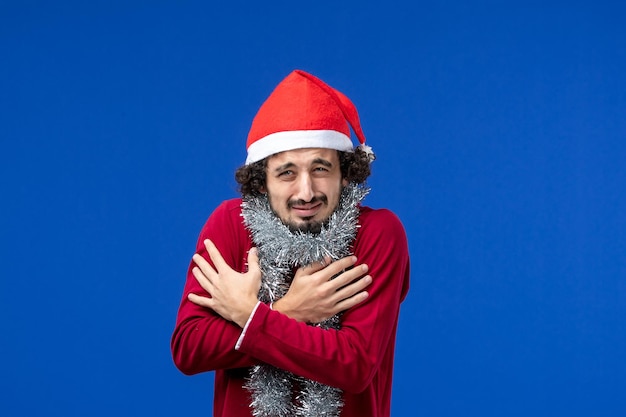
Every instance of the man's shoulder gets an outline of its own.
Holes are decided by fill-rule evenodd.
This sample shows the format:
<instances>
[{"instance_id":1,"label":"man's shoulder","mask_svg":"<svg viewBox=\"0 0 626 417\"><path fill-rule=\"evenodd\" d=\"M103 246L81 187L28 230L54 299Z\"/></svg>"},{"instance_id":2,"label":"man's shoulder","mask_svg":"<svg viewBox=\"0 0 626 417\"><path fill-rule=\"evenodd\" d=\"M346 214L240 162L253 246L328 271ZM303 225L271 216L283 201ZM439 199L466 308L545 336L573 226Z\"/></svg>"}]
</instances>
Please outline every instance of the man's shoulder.
<instances>
[{"instance_id":1,"label":"man's shoulder","mask_svg":"<svg viewBox=\"0 0 626 417\"><path fill-rule=\"evenodd\" d=\"M229 199L223 201L219 206L229 210L237 208L240 208L242 203L242 199L239 197L235 198Z\"/></svg>"},{"instance_id":2,"label":"man's shoulder","mask_svg":"<svg viewBox=\"0 0 626 417\"><path fill-rule=\"evenodd\" d=\"M360 206L360 212L359 219L361 223L372 223L377 224L389 222L398 223L401 225L401 221L395 213L390 210L385 208L380 208L376 209L368 206Z\"/></svg>"},{"instance_id":3,"label":"man's shoulder","mask_svg":"<svg viewBox=\"0 0 626 417\"><path fill-rule=\"evenodd\" d=\"M234 198L232 199L224 200L214 209L207 219L203 228L203 234L210 230L221 230L226 227L233 227L239 223L242 223L241 216L241 198Z\"/></svg>"},{"instance_id":4,"label":"man's shoulder","mask_svg":"<svg viewBox=\"0 0 626 417\"><path fill-rule=\"evenodd\" d=\"M404 226L397 215L389 209L383 208L376 209L366 206L360 206L359 225L359 234L366 233L369 235L380 236L405 236Z\"/></svg>"},{"instance_id":5,"label":"man's shoulder","mask_svg":"<svg viewBox=\"0 0 626 417\"><path fill-rule=\"evenodd\" d=\"M241 198L232 198L234 199L225 200L218 205L210 215L206 221L200 233L200 241L207 238L216 239L221 239L221 237L235 238L237 237L246 238L247 236L241 215Z\"/></svg>"},{"instance_id":6,"label":"man's shoulder","mask_svg":"<svg viewBox=\"0 0 626 417\"><path fill-rule=\"evenodd\" d=\"M215 209L213 214L231 215L236 214L238 217L241 211L241 207L242 199L240 198L234 198L225 200Z\"/></svg>"}]
</instances>

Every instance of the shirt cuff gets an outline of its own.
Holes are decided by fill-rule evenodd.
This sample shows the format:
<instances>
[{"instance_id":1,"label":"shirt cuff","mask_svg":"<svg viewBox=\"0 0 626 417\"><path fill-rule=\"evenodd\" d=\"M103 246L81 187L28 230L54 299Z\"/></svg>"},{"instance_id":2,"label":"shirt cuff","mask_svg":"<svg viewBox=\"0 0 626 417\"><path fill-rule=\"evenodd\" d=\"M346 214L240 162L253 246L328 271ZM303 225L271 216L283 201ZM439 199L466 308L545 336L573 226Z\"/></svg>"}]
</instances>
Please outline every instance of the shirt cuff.
<instances>
[{"instance_id":1,"label":"shirt cuff","mask_svg":"<svg viewBox=\"0 0 626 417\"><path fill-rule=\"evenodd\" d=\"M235 346L235 350L239 350L240 347L243 342L244 336L245 338L246 331L256 312L258 308L262 301L258 301L250 315L237 341Z\"/></svg>"}]
</instances>

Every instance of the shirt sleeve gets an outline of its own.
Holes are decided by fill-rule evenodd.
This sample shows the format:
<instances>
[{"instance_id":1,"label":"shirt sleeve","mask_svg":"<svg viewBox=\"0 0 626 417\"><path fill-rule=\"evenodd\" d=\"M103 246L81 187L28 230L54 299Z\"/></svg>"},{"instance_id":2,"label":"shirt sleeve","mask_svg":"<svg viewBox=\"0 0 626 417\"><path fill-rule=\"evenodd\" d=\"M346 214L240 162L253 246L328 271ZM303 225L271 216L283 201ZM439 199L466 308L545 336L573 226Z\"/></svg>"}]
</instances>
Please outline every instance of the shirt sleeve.
<instances>
[{"instance_id":1,"label":"shirt sleeve","mask_svg":"<svg viewBox=\"0 0 626 417\"><path fill-rule=\"evenodd\" d=\"M235 349L237 341L241 334L241 328L235 324L224 319L211 310L193 303L187 299L188 293L209 296L199 284L191 272L195 264L191 261L188 271L171 343L172 356L177 367L185 374L194 374L219 369L227 369L252 366L258 361L246 354ZM196 251L212 264L203 243L205 239L211 239L215 244L226 261L232 268L240 272L245 272L245 263L251 243L241 221L239 200L229 200L218 207L208 219L199 236Z\"/></svg>"},{"instance_id":2,"label":"shirt sleeve","mask_svg":"<svg viewBox=\"0 0 626 417\"><path fill-rule=\"evenodd\" d=\"M258 301L255 306L244 326L235 346L235 349L238 350L245 336L248 327L254 316L256 311L261 303L261 301ZM270 304L270 308L271 310L271 306Z\"/></svg>"},{"instance_id":3,"label":"shirt sleeve","mask_svg":"<svg viewBox=\"0 0 626 417\"><path fill-rule=\"evenodd\" d=\"M409 265L408 246L404 230L398 218L388 210L375 210L360 218L361 225L355 243L354 251L359 264L366 263L373 281L367 290L370 295L365 302L345 312L342 317L342 324L340 330L326 330L298 322L270 308L265 304L259 304L247 327L245 334L239 341L238 350L259 360L301 376L351 392L361 392L369 385L384 359L389 357L387 350L393 348L400 304L408 292L409 278Z\"/></svg>"}]
</instances>

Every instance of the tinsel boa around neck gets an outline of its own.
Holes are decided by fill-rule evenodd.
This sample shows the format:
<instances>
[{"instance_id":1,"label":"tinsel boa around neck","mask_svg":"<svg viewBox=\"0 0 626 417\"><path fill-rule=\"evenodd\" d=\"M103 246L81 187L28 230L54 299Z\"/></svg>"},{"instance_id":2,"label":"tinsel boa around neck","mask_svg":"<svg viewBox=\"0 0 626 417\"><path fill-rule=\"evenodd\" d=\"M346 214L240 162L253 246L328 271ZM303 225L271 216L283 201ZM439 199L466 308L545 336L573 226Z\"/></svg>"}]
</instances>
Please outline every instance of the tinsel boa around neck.
<instances>
[{"instance_id":1,"label":"tinsel boa around neck","mask_svg":"<svg viewBox=\"0 0 626 417\"><path fill-rule=\"evenodd\" d=\"M368 188L354 184L350 184L344 188L337 208L318 234L307 233L298 231L292 232L272 211L266 195L244 197L242 204L242 215L244 223L247 228L258 251L262 280L258 298L261 302L271 303L283 297L289 288L294 268L306 266L323 260L327 257L336 260L349 255L358 227L359 204L369 192ZM250 392L252 400L250 405L255 417L316 417L320 416L335 417L339 416L343 405L341 390L306 379L266 364L254 366L245 388ZM339 314L315 325L326 329L331 328L339 329L340 323ZM294 392L294 385L298 386L298 392Z\"/></svg>"}]
</instances>

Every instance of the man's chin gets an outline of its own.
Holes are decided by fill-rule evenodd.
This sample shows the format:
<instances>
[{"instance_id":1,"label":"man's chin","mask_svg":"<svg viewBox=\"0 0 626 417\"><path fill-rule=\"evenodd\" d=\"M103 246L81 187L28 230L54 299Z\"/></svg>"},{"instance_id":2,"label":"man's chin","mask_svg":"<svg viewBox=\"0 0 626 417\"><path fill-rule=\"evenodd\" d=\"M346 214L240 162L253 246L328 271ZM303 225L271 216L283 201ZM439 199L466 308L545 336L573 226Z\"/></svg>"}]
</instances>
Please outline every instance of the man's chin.
<instances>
[{"instance_id":1,"label":"man's chin","mask_svg":"<svg viewBox=\"0 0 626 417\"><path fill-rule=\"evenodd\" d=\"M302 233L319 234L327 221L306 220L306 219L301 222L296 223L294 222L290 222L286 223L286 224L292 233Z\"/></svg>"}]
</instances>

